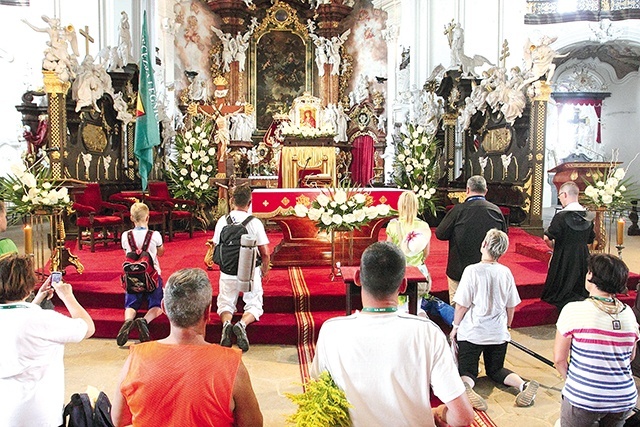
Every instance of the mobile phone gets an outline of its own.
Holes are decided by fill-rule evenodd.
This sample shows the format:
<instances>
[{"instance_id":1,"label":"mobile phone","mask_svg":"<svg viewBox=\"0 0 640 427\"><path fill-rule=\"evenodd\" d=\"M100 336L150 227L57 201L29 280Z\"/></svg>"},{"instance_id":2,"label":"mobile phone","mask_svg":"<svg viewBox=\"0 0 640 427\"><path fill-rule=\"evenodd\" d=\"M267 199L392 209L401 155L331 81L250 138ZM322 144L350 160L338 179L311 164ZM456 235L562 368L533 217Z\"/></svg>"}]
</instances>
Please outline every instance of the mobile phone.
<instances>
[{"instance_id":1,"label":"mobile phone","mask_svg":"<svg viewBox=\"0 0 640 427\"><path fill-rule=\"evenodd\" d=\"M62 272L54 271L52 271L51 274L51 282L52 286L54 284L60 283L62 279Z\"/></svg>"}]
</instances>

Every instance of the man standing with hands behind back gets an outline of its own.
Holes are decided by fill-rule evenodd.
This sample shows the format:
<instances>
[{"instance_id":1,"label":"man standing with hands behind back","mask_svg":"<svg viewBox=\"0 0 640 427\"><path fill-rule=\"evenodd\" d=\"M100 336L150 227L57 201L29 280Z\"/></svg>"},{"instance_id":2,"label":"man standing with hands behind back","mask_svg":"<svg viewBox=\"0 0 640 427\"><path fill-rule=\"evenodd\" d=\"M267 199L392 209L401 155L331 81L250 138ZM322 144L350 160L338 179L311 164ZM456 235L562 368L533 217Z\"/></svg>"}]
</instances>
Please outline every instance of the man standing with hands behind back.
<instances>
[{"instance_id":1,"label":"man standing with hands behind back","mask_svg":"<svg viewBox=\"0 0 640 427\"><path fill-rule=\"evenodd\" d=\"M449 287L449 302L453 303L455 293L464 270L467 266L480 262L482 255L480 249L487 232L494 228L504 232L507 231L506 223L499 207L486 200L487 184L484 177L476 175L468 179L466 189L467 198L464 203L457 204L448 212L437 228L435 234L439 240L449 240L448 260L446 273Z\"/></svg>"},{"instance_id":2,"label":"man standing with hands behind back","mask_svg":"<svg viewBox=\"0 0 640 427\"><path fill-rule=\"evenodd\" d=\"M262 223L258 218L253 218L246 225L248 234L255 236L258 249L261 259L261 265L256 267L254 271L252 288L250 292L243 292L244 310L241 320L234 325L230 322L236 309L236 305L240 290L237 275L232 275L220 272L219 287L219 294L217 298L217 311L223 324L222 335L220 346L231 347L232 333L236 336L238 347L244 352L248 351L249 343L246 332L246 326L258 320L263 313L263 296L262 279L266 279L270 268L269 241ZM241 223L249 217L249 210L251 203L251 190L248 186L244 185L236 188L232 196L234 208L229 214L220 218L216 225L213 240L214 245L220 244L220 238L223 228L228 224L227 215L235 225Z\"/></svg>"}]
</instances>

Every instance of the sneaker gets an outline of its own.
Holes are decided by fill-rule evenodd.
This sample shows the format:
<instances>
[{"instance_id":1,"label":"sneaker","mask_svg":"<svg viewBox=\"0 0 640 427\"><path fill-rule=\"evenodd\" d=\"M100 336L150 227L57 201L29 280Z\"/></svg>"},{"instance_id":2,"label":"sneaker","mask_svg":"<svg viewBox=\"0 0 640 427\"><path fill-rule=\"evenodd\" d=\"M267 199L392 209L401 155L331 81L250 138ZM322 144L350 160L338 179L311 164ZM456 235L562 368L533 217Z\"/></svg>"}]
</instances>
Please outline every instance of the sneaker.
<instances>
[{"instance_id":1,"label":"sneaker","mask_svg":"<svg viewBox=\"0 0 640 427\"><path fill-rule=\"evenodd\" d=\"M232 339L233 326L230 321L226 321L223 326L222 331L222 335L220 343L221 346L227 347L231 347L232 346L231 337Z\"/></svg>"},{"instance_id":2,"label":"sneaker","mask_svg":"<svg viewBox=\"0 0 640 427\"><path fill-rule=\"evenodd\" d=\"M122 347L123 346L127 343L129 336L130 331L133 325L134 321L133 319L129 320L126 320L121 327L117 335L116 341L118 346Z\"/></svg>"},{"instance_id":3,"label":"sneaker","mask_svg":"<svg viewBox=\"0 0 640 427\"><path fill-rule=\"evenodd\" d=\"M531 406L534 402L539 385L538 381L532 380L533 381L526 382L522 391L517 395L515 403L519 407L527 407Z\"/></svg>"},{"instance_id":4,"label":"sneaker","mask_svg":"<svg viewBox=\"0 0 640 427\"><path fill-rule=\"evenodd\" d=\"M486 401L478 394L474 391L468 383L464 382L465 390L467 396L473 407L474 408L481 411L485 411L488 409L488 405Z\"/></svg>"},{"instance_id":5,"label":"sneaker","mask_svg":"<svg viewBox=\"0 0 640 427\"><path fill-rule=\"evenodd\" d=\"M244 352L249 351L249 342L246 333L246 327L242 323L238 322L233 327L233 331L236 336L237 340L237 344L240 349Z\"/></svg>"},{"instance_id":6,"label":"sneaker","mask_svg":"<svg viewBox=\"0 0 640 427\"><path fill-rule=\"evenodd\" d=\"M139 334L139 338L140 342L146 342L151 340L149 331L148 326L148 322L143 318L139 318L137 319L136 320L136 326L138 330Z\"/></svg>"}]
</instances>

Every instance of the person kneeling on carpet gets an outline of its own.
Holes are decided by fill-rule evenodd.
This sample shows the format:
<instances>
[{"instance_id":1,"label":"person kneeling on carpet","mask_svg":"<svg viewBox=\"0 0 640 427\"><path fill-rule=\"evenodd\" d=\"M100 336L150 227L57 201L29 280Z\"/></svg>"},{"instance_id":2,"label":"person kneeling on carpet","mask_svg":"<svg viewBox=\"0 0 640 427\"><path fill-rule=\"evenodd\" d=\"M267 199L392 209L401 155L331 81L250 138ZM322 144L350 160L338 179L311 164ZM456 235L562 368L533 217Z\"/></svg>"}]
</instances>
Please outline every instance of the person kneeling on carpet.
<instances>
[{"instance_id":1,"label":"person kneeling on carpet","mask_svg":"<svg viewBox=\"0 0 640 427\"><path fill-rule=\"evenodd\" d=\"M133 293L126 290L125 299L125 320L119 331L116 339L118 346L124 346L128 340L130 331L134 325L138 328L140 342L151 340L148 324L157 317L162 314L161 303L163 296L161 272L158 257L163 255L165 251L161 234L157 231L148 231L149 209L144 203L134 203L130 208L131 219L135 227L123 233L121 239L121 245L127 255L133 250L129 240L130 235L137 248L141 248L147 251L153 261L153 267L158 276L154 291L148 292L141 292ZM143 318L136 319L136 315L145 299L149 307ZM148 232L151 233L147 249L143 248Z\"/></svg>"},{"instance_id":2,"label":"person kneeling on carpet","mask_svg":"<svg viewBox=\"0 0 640 427\"><path fill-rule=\"evenodd\" d=\"M178 270L170 276L167 282L162 307L170 322L170 332L168 337L160 340L131 346L129 356L122 368L119 385L114 395L112 417L115 426L174 426L259 427L263 425L263 417L246 368L240 350L225 348L205 341L206 327L210 317L212 298L212 287L206 271L196 268Z\"/></svg>"},{"instance_id":3,"label":"person kneeling on carpet","mask_svg":"<svg viewBox=\"0 0 640 427\"><path fill-rule=\"evenodd\" d=\"M521 301L517 291L514 278L508 267L498 263L498 259L508 250L509 242L507 234L497 229L492 229L487 232L481 246L481 262L466 266L454 298L455 306L454 320L450 336L452 341L457 340L458 348L458 369L465 386L467 395L475 409L486 411L488 407L486 401L473 390L478 371L479 354L483 354L487 375L496 382L517 388L519 392L515 402L518 407L527 407L533 404L539 384L535 381L525 382L520 376L503 367L508 343L511 339L509 331L516 307Z\"/></svg>"},{"instance_id":4,"label":"person kneeling on carpet","mask_svg":"<svg viewBox=\"0 0 640 427\"><path fill-rule=\"evenodd\" d=\"M232 198L234 209L227 215L220 218L216 224L213 237L214 251L214 260L216 249L221 250L228 246L229 242L220 242L224 229L230 226L235 227L242 224L246 229L246 234L254 236L261 260L261 265L255 267L251 291L243 292L244 310L241 320L234 325L231 321L236 310L236 305L240 290L240 285L237 274L238 269L237 258L235 262L235 274L233 269L223 272L225 266L221 265L219 284L219 293L217 299L217 312L223 324L220 346L232 347L232 335L236 336L237 345L244 352L248 351L249 343L246 332L246 326L258 320L263 313L263 295L262 280L266 279L270 268L269 241L262 223L259 219L250 216L249 210L251 203L251 188L243 185L235 189ZM224 261L225 257L223 253L221 257ZM234 242L237 247L238 242Z\"/></svg>"}]
</instances>

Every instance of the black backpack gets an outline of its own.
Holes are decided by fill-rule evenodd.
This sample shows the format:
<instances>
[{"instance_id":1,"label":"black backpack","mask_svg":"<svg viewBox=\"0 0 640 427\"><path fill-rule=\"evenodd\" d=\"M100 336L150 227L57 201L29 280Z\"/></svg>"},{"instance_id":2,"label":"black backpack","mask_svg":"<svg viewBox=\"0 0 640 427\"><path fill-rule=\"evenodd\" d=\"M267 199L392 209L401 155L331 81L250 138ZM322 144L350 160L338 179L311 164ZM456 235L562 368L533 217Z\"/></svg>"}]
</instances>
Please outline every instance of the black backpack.
<instances>
[{"instance_id":1,"label":"black backpack","mask_svg":"<svg viewBox=\"0 0 640 427\"><path fill-rule=\"evenodd\" d=\"M92 408L90 400L86 393L74 393L71 397L71 401L65 406L63 414L64 426L69 427L114 427L111 417L111 404L105 393L100 392L95 404L95 408Z\"/></svg>"},{"instance_id":2,"label":"black backpack","mask_svg":"<svg viewBox=\"0 0 640 427\"><path fill-rule=\"evenodd\" d=\"M154 267L153 259L148 249L152 236L153 231L148 229L142 247L138 249L133 236L132 231L127 232L128 241L131 251L127 253L123 266L123 273L121 277L123 287L127 293L134 293L153 292L157 286L157 273Z\"/></svg>"},{"instance_id":3,"label":"black backpack","mask_svg":"<svg viewBox=\"0 0 640 427\"><path fill-rule=\"evenodd\" d=\"M213 258L213 262L219 266L221 272L231 275L237 275L239 255L241 244L241 235L249 234L246 227L251 220L256 217L250 215L240 223L234 223L230 216L226 216L227 225L224 226L220 234L220 238L219 243L215 246Z\"/></svg>"}]
</instances>

